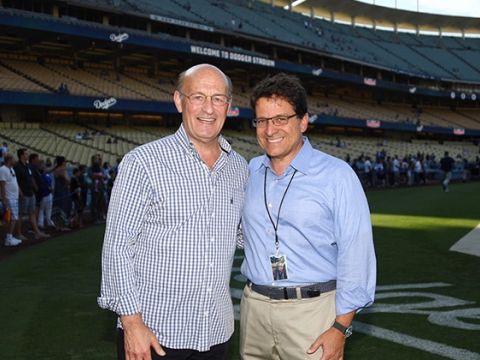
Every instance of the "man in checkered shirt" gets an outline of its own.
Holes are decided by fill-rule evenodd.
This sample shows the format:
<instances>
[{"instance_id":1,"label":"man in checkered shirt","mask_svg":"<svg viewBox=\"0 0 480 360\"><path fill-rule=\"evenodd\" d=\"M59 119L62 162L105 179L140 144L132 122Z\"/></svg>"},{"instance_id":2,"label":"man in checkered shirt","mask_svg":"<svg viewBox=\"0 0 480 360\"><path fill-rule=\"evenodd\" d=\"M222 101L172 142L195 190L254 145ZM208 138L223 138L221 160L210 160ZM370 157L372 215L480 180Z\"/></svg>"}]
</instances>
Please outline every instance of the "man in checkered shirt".
<instances>
[{"instance_id":1,"label":"man in checkered shirt","mask_svg":"<svg viewBox=\"0 0 480 360\"><path fill-rule=\"evenodd\" d=\"M177 89L174 94L175 106L182 115L182 123L175 134L138 147L126 155L120 165L109 207L102 257L102 274L101 295L98 299L99 306L118 313L118 358L127 360L174 359L227 359L230 338L234 330L234 320L229 288L230 276L248 173L247 161L231 149L230 145L220 134L232 101L232 85L230 80L220 69L208 64L201 64L191 68L180 75Z\"/></svg>"}]
</instances>

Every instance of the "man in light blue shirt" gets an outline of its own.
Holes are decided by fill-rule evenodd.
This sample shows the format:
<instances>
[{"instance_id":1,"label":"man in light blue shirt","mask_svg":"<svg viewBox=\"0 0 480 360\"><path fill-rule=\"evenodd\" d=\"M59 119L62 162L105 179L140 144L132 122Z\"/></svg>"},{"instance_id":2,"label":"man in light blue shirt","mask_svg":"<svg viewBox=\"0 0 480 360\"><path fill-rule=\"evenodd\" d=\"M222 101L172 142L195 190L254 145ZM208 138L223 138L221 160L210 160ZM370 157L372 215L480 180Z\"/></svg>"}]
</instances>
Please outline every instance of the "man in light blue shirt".
<instances>
[{"instance_id":1,"label":"man in light blue shirt","mask_svg":"<svg viewBox=\"0 0 480 360\"><path fill-rule=\"evenodd\" d=\"M256 116L257 140L267 154L250 161L250 177L246 192L242 222L245 257L241 270L248 280L241 302L241 320L240 353L243 359L342 359L346 339L352 332L351 323L356 312L373 303L376 279L376 263L369 210L365 195L357 176L348 164L341 160L313 149L303 132L307 130L308 120L306 93L297 78L282 74L262 80L252 91L251 104Z\"/></svg>"}]
</instances>

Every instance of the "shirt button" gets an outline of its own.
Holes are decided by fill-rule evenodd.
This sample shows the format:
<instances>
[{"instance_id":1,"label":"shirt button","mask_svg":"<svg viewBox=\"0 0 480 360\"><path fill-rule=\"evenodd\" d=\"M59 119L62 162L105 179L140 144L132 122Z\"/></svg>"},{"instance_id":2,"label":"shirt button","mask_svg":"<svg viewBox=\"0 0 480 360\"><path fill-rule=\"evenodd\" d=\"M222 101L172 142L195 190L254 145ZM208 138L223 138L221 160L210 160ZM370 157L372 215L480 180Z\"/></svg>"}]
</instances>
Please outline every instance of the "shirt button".
<instances>
[{"instance_id":1,"label":"shirt button","mask_svg":"<svg viewBox=\"0 0 480 360\"><path fill-rule=\"evenodd\" d=\"M272 234L272 230L268 230L268 234Z\"/></svg>"},{"instance_id":2,"label":"shirt button","mask_svg":"<svg viewBox=\"0 0 480 360\"><path fill-rule=\"evenodd\" d=\"M207 292L211 292L212 290L213 289L209 287L208 289L207 287Z\"/></svg>"},{"instance_id":3,"label":"shirt button","mask_svg":"<svg viewBox=\"0 0 480 360\"><path fill-rule=\"evenodd\" d=\"M214 238L213 236L210 240L212 243L216 240Z\"/></svg>"},{"instance_id":4,"label":"shirt button","mask_svg":"<svg viewBox=\"0 0 480 360\"><path fill-rule=\"evenodd\" d=\"M268 207L271 208L274 206L272 204L268 204Z\"/></svg>"},{"instance_id":5,"label":"shirt button","mask_svg":"<svg viewBox=\"0 0 480 360\"><path fill-rule=\"evenodd\" d=\"M274 183L278 183L278 179L274 181L276 182Z\"/></svg>"},{"instance_id":6,"label":"shirt button","mask_svg":"<svg viewBox=\"0 0 480 360\"><path fill-rule=\"evenodd\" d=\"M212 216L213 219L215 216L215 214L213 212L211 216Z\"/></svg>"},{"instance_id":7,"label":"shirt button","mask_svg":"<svg viewBox=\"0 0 480 360\"><path fill-rule=\"evenodd\" d=\"M208 311L205 311L204 314L206 316L208 316Z\"/></svg>"},{"instance_id":8,"label":"shirt button","mask_svg":"<svg viewBox=\"0 0 480 360\"><path fill-rule=\"evenodd\" d=\"M214 265L214 264L212 261L210 264L209 264L212 269Z\"/></svg>"}]
</instances>

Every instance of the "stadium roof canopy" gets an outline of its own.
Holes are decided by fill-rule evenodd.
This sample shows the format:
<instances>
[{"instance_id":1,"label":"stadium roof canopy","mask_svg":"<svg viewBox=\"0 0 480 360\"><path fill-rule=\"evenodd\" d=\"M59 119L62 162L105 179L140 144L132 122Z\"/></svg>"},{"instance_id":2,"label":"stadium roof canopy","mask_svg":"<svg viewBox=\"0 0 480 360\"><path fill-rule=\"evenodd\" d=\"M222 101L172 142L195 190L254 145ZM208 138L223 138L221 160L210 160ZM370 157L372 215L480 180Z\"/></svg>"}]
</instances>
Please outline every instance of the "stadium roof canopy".
<instances>
[{"instance_id":1,"label":"stadium roof canopy","mask_svg":"<svg viewBox=\"0 0 480 360\"><path fill-rule=\"evenodd\" d=\"M390 28L394 30L412 30L417 33L424 32L434 32L439 34L450 33L455 33L464 35L480 34L480 20L477 18L458 16L451 16L409 11L368 4L352 0L305 0L305 1L293 7L293 11L304 13L336 21L342 21L351 23L355 25L361 24L376 27L382 27ZM260 0L260 1L278 6L288 6L294 1L284 0ZM451 5L454 6L453 0Z\"/></svg>"}]
</instances>

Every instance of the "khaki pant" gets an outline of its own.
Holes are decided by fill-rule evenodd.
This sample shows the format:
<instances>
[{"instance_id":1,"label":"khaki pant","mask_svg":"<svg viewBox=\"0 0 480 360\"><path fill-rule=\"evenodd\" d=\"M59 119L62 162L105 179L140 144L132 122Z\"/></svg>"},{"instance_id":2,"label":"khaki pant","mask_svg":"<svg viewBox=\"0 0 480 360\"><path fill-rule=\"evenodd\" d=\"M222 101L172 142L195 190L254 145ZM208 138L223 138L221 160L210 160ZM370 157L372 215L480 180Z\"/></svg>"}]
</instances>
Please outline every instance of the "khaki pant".
<instances>
[{"instance_id":1,"label":"khaki pant","mask_svg":"<svg viewBox=\"0 0 480 360\"><path fill-rule=\"evenodd\" d=\"M240 313L240 355L243 360L283 360L320 359L322 352L321 347L314 355L308 355L306 352L319 335L331 327L335 319L335 297L336 291L325 293L318 297L306 299L272 300L251 290L249 286L246 286L242 295Z\"/></svg>"}]
</instances>

